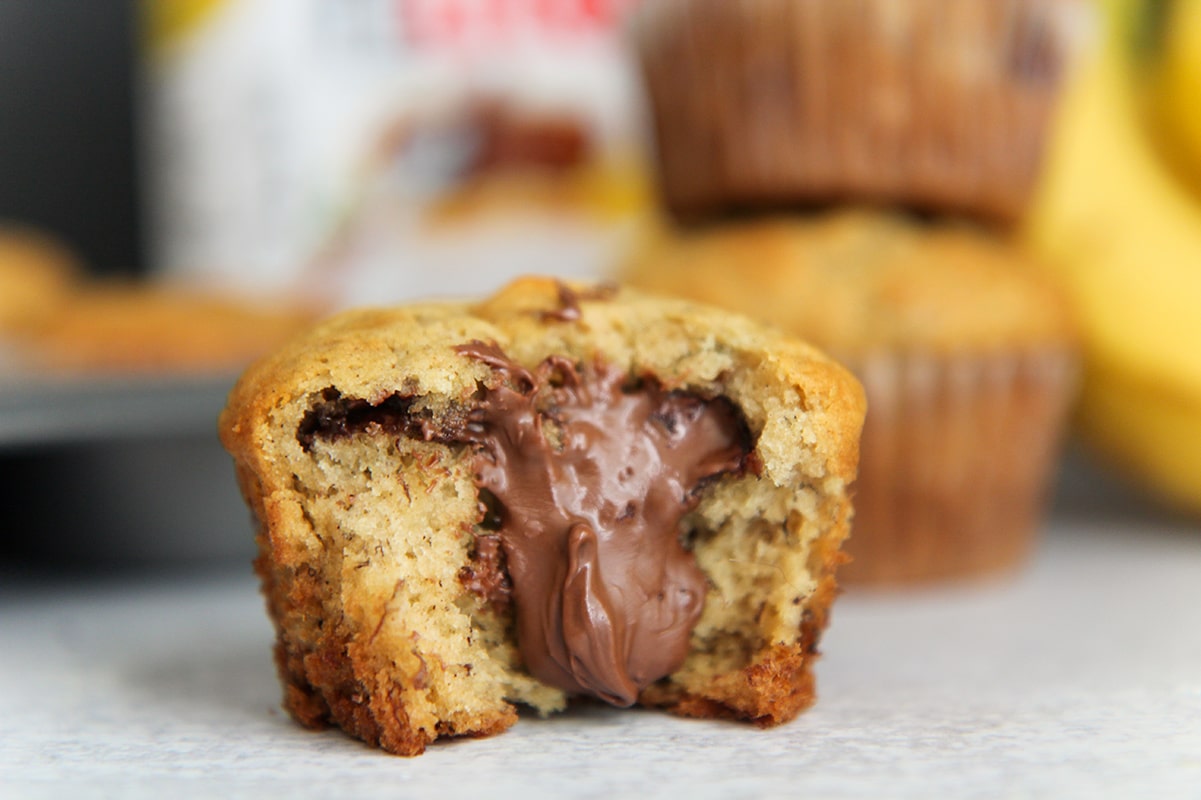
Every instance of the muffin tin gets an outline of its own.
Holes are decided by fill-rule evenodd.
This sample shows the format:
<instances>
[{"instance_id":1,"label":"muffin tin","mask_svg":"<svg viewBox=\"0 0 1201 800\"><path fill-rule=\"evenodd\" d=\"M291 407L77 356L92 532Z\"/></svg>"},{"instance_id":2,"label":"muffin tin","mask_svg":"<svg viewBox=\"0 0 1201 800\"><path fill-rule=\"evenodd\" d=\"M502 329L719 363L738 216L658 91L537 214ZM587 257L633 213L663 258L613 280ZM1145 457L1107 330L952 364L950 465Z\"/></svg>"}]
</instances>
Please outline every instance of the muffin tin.
<instances>
[{"instance_id":1,"label":"muffin tin","mask_svg":"<svg viewBox=\"0 0 1201 800\"><path fill-rule=\"evenodd\" d=\"M247 563L253 552L252 526L236 489L232 468L216 437L216 419L234 379L234 375L149 377L7 376L0 383L0 477L9 518L0 537L0 556L56 564L180 564L237 559Z\"/></svg>"}]
</instances>

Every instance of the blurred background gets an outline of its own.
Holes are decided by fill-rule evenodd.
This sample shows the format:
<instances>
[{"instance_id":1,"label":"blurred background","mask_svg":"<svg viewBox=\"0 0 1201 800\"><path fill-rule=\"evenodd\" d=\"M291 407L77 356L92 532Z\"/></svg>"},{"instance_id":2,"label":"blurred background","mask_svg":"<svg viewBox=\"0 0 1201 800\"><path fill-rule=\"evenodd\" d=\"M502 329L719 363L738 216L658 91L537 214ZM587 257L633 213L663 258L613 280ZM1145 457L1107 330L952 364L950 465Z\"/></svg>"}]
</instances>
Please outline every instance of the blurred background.
<instances>
[{"instance_id":1,"label":"blurred background","mask_svg":"<svg viewBox=\"0 0 1201 800\"><path fill-rule=\"evenodd\" d=\"M902 220L922 237L947 221L1014 253L1065 298L1075 330L1081 393L1068 398L1070 434L1052 427L1032 502L1055 495L1056 513L1116 517L1171 516L1194 528L1201 511L1201 97L1201 3L1190 0L967 3L937 23L929 3L864 2L860 29L811 3L765 3L781 25L737 19L736 4L642 0L6 0L0 4L0 484L9 514L0 534L0 555L11 568L118 569L243 562L253 553L252 529L214 430L225 394L247 363L326 314L357 305L489 292L521 272L656 284L676 248L731 225L787 214L807 243L826 215L848 206ZM846 101L823 108L805 97L839 97L826 75L845 75ZM734 276L759 257L755 250L719 264ZM822 50L822 26L837 26L838 49ZM858 72L831 67L843 58L875 66ZM781 292L763 277L762 298ZM1052 446L1067 437L1068 461ZM686 268L678 292L692 294Z\"/></svg>"},{"instance_id":2,"label":"blurred background","mask_svg":"<svg viewBox=\"0 0 1201 800\"><path fill-rule=\"evenodd\" d=\"M0 217L47 229L79 252L97 273L140 273L145 267L139 201L135 100L139 60L138 5L134 0L103 0L82 4L61 0L43 2L17 0L0 5L0 153Z\"/></svg>"},{"instance_id":3,"label":"blurred background","mask_svg":"<svg viewBox=\"0 0 1201 800\"><path fill-rule=\"evenodd\" d=\"M253 551L251 525L215 436L216 416L237 374L252 360L320 317L349 306L437 295L481 295L518 273L551 272L567 277L602 276L649 202L637 81L618 29L631 1L533 2L123 0L16 0L0 4L0 481L14 515L0 537L0 550L11 564L109 568L245 561Z\"/></svg>"}]
</instances>

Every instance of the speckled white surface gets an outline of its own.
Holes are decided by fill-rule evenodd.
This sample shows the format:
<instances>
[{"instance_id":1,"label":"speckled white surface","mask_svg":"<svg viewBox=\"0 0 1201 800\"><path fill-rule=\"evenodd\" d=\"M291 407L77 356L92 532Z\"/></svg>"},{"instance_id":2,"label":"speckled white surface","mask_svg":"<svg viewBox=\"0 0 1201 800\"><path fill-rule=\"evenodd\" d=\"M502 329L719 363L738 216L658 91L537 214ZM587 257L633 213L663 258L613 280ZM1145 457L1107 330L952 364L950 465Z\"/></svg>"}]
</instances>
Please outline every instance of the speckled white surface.
<instances>
[{"instance_id":1,"label":"speckled white surface","mask_svg":"<svg viewBox=\"0 0 1201 800\"><path fill-rule=\"evenodd\" d=\"M504 737L433 746L421 759L396 759L368 749L336 732L310 733L297 728L278 708L278 691L269 654L270 631L250 576L79 587L4 579L0 586L0 797L367 797L653 796L668 797L1201 797L1201 530L1189 525L1057 522L1030 569L1008 581L903 594L847 594L838 602L819 668L820 703L792 724L766 732L734 724L682 720L655 713L586 707L547 721L526 717Z\"/></svg>"}]
</instances>

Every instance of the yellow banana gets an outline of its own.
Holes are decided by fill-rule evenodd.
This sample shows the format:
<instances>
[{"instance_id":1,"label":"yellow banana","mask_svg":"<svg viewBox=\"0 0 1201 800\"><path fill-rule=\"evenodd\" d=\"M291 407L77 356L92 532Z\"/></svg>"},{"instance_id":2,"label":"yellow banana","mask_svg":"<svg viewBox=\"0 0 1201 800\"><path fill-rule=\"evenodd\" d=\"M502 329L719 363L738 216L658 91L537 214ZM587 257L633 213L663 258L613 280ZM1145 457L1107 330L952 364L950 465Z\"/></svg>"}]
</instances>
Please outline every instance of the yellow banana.
<instances>
[{"instance_id":1,"label":"yellow banana","mask_svg":"<svg viewBox=\"0 0 1201 800\"><path fill-rule=\"evenodd\" d=\"M1164 383L1140 383L1137 378L1101 369L1089 369L1085 380L1084 399L1078 411L1077 422L1095 450L1122 466L1136 482L1180 508L1201 512L1201 398L1175 393Z\"/></svg>"},{"instance_id":2,"label":"yellow banana","mask_svg":"<svg viewBox=\"0 0 1201 800\"><path fill-rule=\"evenodd\" d=\"M1163 151L1172 163L1190 183L1195 196L1201 197L1201 3L1197 0L1156 0L1142 4L1140 70L1147 118Z\"/></svg>"},{"instance_id":3,"label":"yellow banana","mask_svg":"<svg viewBox=\"0 0 1201 800\"><path fill-rule=\"evenodd\" d=\"M1118 25L1112 25L1096 57L1081 69L1065 96L1048 155L1048 166L1025 231L1026 239L1074 298L1085 339L1086 380L1079 419L1083 436L1116 458L1146 484L1177 503L1201 512L1201 204L1164 164L1140 120L1132 54ZM1128 4L1109 3L1110 21L1120 23Z\"/></svg>"}]
</instances>

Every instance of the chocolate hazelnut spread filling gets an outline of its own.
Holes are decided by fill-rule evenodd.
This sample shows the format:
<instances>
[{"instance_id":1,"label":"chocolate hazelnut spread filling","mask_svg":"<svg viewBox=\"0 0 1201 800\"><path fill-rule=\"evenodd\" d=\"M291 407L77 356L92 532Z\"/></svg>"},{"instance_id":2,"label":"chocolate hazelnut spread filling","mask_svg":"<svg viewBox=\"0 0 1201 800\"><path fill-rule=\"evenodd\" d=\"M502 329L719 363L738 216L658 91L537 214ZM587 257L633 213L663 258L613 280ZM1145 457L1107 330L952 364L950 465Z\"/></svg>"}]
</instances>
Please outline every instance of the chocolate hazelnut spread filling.
<instances>
[{"instance_id":1,"label":"chocolate hazelnut spread filling","mask_svg":"<svg viewBox=\"0 0 1201 800\"><path fill-rule=\"evenodd\" d=\"M698 503L702 486L718 476L746 468L750 434L736 407L724 398L708 400L683 392L667 391L651 378L631 387L628 374L599 364L581 371L567 358L549 357L532 373L509 360L497 346L475 342L456 349L493 367L499 381L483 390L463 435L478 448L474 463L478 485L496 497L501 511L497 535L504 553L516 606L518 643L527 667L536 678L572 693L588 694L622 707L633 703L642 689L679 668L688 653L690 635L702 610L708 582L680 541L679 520Z\"/></svg>"},{"instance_id":2,"label":"chocolate hazelnut spread filling","mask_svg":"<svg viewBox=\"0 0 1201 800\"><path fill-rule=\"evenodd\" d=\"M456 433L464 423L463 419L435 419L427 413L416 413L412 408L414 400L413 396L396 393L374 404L360 398L344 397L335 387L328 387L322 391L322 400L305 413L298 428L297 440L306 452L310 451L316 439L335 440L358 434L379 432L426 441L457 441Z\"/></svg>"},{"instance_id":3,"label":"chocolate hazelnut spread filling","mask_svg":"<svg viewBox=\"0 0 1201 800\"><path fill-rule=\"evenodd\" d=\"M309 451L315 440L378 432L424 440L469 444L474 450L472 465L481 497L481 526L471 563L459 575L464 587L498 607L515 605L519 648L528 671L538 679L573 694L587 694L621 707L633 704L643 689L679 668L688 654L690 635L702 612L708 582L681 541L680 519L699 502L702 489L719 476L755 468L751 435L740 412L728 399L667 390L653 377L635 381L625 372L600 363L582 367L563 357L549 357L532 372L511 361L496 345L475 341L456 350L491 367L496 380L481 388L471 408L455 418L434 420L413 411L413 398L397 393L375 404L328 389L301 421L296 438Z\"/></svg>"},{"instance_id":4,"label":"chocolate hazelnut spread filling","mask_svg":"<svg viewBox=\"0 0 1201 800\"><path fill-rule=\"evenodd\" d=\"M577 291L561 281L557 281L558 307L552 310L541 312L540 316L543 321L571 322L579 319L582 312L579 304L581 300L609 300L617 290L616 284L604 283L598 284L587 290Z\"/></svg>"}]
</instances>

